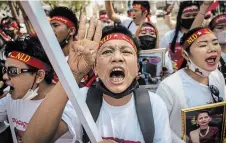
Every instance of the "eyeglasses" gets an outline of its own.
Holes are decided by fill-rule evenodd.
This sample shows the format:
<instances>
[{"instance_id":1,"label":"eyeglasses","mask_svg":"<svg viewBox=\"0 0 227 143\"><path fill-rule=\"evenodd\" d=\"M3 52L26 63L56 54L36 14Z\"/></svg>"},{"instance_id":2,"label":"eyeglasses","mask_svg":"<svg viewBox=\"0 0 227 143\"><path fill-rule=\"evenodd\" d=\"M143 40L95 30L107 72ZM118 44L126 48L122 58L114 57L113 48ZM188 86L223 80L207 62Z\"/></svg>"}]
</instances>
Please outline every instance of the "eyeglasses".
<instances>
[{"instance_id":1,"label":"eyeglasses","mask_svg":"<svg viewBox=\"0 0 227 143\"><path fill-rule=\"evenodd\" d=\"M219 92L218 88L216 86L212 85L210 85L209 88L210 92L211 90L211 95L215 103L224 101L222 97L219 96L220 93ZM213 97L216 96L217 98L217 100Z\"/></svg>"},{"instance_id":2,"label":"eyeglasses","mask_svg":"<svg viewBox=\"0 0 227 143\"><path fill-rule=\"evenodd\" d=\"M9 76L15 76L21 74L21 73L34 72L37 70L33 69L21 69L17 67L13 67L11 66L9 67L3 67L2 70L3 76L6 72Z\"/></svg>"}]
</instances>

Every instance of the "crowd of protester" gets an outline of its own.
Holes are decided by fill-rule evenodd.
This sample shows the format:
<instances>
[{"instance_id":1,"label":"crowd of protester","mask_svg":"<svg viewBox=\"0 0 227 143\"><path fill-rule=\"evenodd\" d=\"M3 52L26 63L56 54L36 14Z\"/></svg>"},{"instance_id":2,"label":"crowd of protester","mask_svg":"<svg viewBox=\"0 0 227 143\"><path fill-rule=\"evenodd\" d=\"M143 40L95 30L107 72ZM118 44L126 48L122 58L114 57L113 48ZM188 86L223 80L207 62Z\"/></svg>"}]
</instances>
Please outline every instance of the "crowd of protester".
<instances>
[{"instance_id":1,"label":"crowd of protester","mask_svg":"<svg viewBox=\"0 0 227 143\"><path fill-rule=\"evenodd\" d=\"M186 143L182 138L182 127L181 110L187 108L225 101L226 57L226 10L222 7L224 2L218 4L211 1L180 1L176 22L171 21L171 13L174 5L167 5L164 18L169 31L161 38L157 27L150 19L150 6L149 1L134 0L128 15L119 15L115 12L111 1L105 1L105 10L99 10L99 17L91 17L88 23L86 14L76 15L71 9L61 6L54 7L47 14L48 19L76 81L79 86L84 100L88 106L104 143L112 142L135 143L139 142L154 143ZM20 143L47 143L54 142L59 143L90 142L74 108L57 76L50 62L38 37L34 34L22 33L20 24L15 18L7 16L1 19L0 28L0 143L12 143L14 138ZM160 83L153 73L147 71L147 64L149 60L144 58L139 62L139 55L141 51L150 51L155 50L165 48L165 62L158 77L162 77ZM144 79L148 79L148 84L159 84L156 90L141 87L147 83ZM204 142L215 143L217 142L205 136L200 136ZM189 134L196 134L197 130ZM85 27L89 22L89 28Z\"/></svg>"}]
</instances>

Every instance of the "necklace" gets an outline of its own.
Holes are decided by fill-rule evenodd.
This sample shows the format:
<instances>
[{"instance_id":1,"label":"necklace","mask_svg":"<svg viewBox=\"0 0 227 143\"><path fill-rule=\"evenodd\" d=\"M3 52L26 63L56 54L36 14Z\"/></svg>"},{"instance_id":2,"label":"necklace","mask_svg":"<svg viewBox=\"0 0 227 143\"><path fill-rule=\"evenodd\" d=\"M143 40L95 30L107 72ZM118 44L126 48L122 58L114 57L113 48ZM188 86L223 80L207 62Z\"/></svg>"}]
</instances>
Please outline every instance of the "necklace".
<instances>
[{"instance_id":1,"label":"necklace","mask_svg":"<svg viewBox=\"0 0 227 143\"><path fill-rule=\"evenodd\" d=\"M203 136L202 133L200 131L200 127L199 129L199 133L201 137L204 137L208 134L209 130L209 125L208 127L205 134Z\"/></svg>"}]
</instances>

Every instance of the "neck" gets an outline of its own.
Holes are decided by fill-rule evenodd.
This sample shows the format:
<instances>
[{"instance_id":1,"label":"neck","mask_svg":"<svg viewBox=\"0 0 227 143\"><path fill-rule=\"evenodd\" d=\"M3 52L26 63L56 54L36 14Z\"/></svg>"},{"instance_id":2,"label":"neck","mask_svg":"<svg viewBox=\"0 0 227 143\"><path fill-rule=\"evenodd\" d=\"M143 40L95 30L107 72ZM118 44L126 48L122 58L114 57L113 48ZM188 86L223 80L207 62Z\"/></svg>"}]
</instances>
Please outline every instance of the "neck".
<instances>
[{"instance_id":1,"label":"neck","mask_svg":"<svg viewBox=\"0 0 227 143\"><path fill-rule=\"evenodd\" d=\"M141 18L141 20L139 21L135 21L134 19L134 23L136 24L136 26L142 25L146 18L145 16L145 18Z\"/></svg>"},{"instance_id":2,"label":"neck","mask_svg":"<svg viewBox=\"0 0 227 143\"><path fill-rule=\"evenodd\" d=\"M64 56L68 56L69 54L69 50L71 45L73 41L73 40L72 36L69 40L69 42L62 50L64 54Z\"/></svg>"},{"instance_id":3,"label":"neck","mask_svg":"<svg viewBox=\"0 0 227 143\"><path fill-rule=\"evenodd\" d=\"M208 129L209 126L207 125L203 126L200 126L200 129L204 130L202 129Z\"/></svg>"},{"instance_id":4,"label":"neck","mask_svg":"<svg viewBox=\"0 0 227 143\"><path fill-rule=\"evenodd\" d=\"M186 68L185 71L191 78L200 83L206 85L210 84L209 83L208 77L203 77L198 75L190 70Z\"/></svg>"},{"instance_id":5,"label":"neck","mask_svg":"<svg viewBox=\"0 0 227 143\"><path fill-rule=\"evenodd\" d=\"M19 37L18 34L14 34L16 35L12 38L15 40Z\"/></svg>"},{"instance_id":6,"label":"neck","mask_svg":"<svg viewBox=\"0 0 227 143\"><path fill-rule=\"evenodd\" d=\"M222 52L225 53L226 53L226 45L224 44L220 44Z\"/></svg>"},{"instance_id":7,"label":"neck","mask_svg":"<svg viewBox=\"0 0 227 143\"><path fill-rule=\"evenodd\" d=\"M54 84L48 84L44 82L40 84L39 85L38 95L31 100L40 100L46 97L46 96L54 86Z\"/></svg>"},{"instance_id":8,"label":"neck","mask_svg":"<svg viewBox=\"0 0 227 143\"><path fill-rule=\"evenodd\" d=\"M135 22L136 26L139 26L141 23L141 21L139 22L134 21L134 24Z\"/></svg>"},{"instance_id":9,"label":"neck","mask_svg":"<svg viewBox=\"0 0 227 143\"><path fill-rule=\"evenodd\" d=\"M64 54L64 56L68 56L69 54L69 44L67 44L62 50Z\"/></svg>"},{"instance_id":10,"label":"neck","mask_svg":"<svg viewBox=\"0 0 227 143\"><path fill-rule=\"evenodd\" d=\"M186 29L182 27L181 27L180 31L183 33L187 33L189 30L190 29Z\"/></svg>"},{"instance_id":11,"label":"neck","mask_svg":"<svg viewBox=\"0 0 227 143\"><path fill-rule=\"evenodd\" d=\"M116 99L105 94L103 96L104 99L109 105L114 106L121 106L125 105L131 100L132 94L122 97L124 98Z\"/></svg>"}]
</instances>

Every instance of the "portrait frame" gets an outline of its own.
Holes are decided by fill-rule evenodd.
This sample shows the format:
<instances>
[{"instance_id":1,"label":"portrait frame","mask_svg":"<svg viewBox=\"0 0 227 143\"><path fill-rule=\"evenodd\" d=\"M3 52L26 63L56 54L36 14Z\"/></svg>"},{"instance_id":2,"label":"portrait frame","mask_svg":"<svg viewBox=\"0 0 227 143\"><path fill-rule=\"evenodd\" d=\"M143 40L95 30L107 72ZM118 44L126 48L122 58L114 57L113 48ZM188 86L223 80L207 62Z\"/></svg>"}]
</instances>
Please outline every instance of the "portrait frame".
<instances>
[{"instance_id":1,"label":"portrait frame","mask_svg":"<svg viewBox=\"0 0 227 143\"><path fill-rule=\"evenodd\" d=\"M162 66L163 68L165 65L165 57L166 49L164 48L158 48L160 49L145 50L141 50L139 53L138 63L139 67L139 74L140 72L142 76L143 75L144 80L143 84L140 84L140 88L141 87L147 88L153 90L157 89L158 86L161 80L161 78L160 74L162 70ZM147 59L148 60L148 64L146 69L153 69L151 70L150 70L146 73L150 74L147 78L142 71L142 65L143 59ZM156 78L157 80L157 84L156 82L154 83L148 81L148 79L151 74L152 78Z\"/></svg>"},{"instance_id":2,"label":"portrait frame","mask_svg":"<svg viewBox=\"0 0 227 143\"><path fill-rule=\"evenodd\" d=\"M209 139L214 139L215 136L220 143L224 143L226 139L226 134L225 130L226 126L226 103L225 101L223 102L216 103L204 105L190 108L186 108L181 110L182 128L182 139L187 143L193 143L192 135L195 135L193 134L191 133L197 133L194 131L199 131L198 134L199 139L203 138L203 139L207 136L208 139L211 136L213 137ZM207 113L205 112L209 112L208 116L212 120L208 122L208 125L209 127L203 135L206 135L202 137L201 138L201 133L199 129L200 129L200 125L196 125L196 116L197 116L202 113ZM217 130L216 135L214 135L212 136L212 131L215 132L215 130ZM206 122L203 122L204 125ZM195 140L195 136L193 137Z\"/></svg>"}]
</instances>

